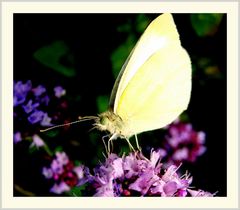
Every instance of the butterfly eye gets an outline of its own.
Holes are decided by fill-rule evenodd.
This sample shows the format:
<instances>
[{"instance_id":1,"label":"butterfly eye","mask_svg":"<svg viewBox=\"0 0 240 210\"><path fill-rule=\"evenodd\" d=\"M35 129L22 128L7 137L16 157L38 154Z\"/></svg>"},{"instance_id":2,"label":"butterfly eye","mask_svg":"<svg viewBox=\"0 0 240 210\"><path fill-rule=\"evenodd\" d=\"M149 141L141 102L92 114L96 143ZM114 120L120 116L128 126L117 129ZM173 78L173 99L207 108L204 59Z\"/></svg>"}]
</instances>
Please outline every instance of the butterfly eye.
<instances>
[{"instance_id":1,"label":"butterfly eye","mask_svg":"<svg viewBox=\"0 0 240 210\"><path fill-rule=\"evenodd\" d=\"M105 125L108 124L109 119L105 116L101 116L99 120L99 121L101 125Z\"/></svg>"}]
</instances>

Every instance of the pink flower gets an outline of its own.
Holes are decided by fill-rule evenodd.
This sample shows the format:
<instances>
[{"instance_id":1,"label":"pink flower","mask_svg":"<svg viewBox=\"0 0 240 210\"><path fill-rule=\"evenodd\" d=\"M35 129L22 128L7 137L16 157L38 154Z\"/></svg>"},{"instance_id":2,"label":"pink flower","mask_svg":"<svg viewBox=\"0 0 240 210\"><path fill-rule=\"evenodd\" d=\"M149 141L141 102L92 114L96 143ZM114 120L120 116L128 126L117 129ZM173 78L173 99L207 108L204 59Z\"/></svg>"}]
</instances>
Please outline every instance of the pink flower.
<instances>
[{"instance_id":1,"label":"pink flower","mask_svg":"<svg viewBox=\"0 0 240 210\"><path fill-rule=\"evenodd\" d=\"M198 131L200 132L195 131L190 123L186 123L180 122L180 120L179 119L174 122L165 128L169 129L168 130L168 134L165 137L165 141L164 146L163 146L167 154L165 158L169 162L167 163L172 164L173 163L178 165L180 163L184 161L191 162L193 162L206 151L206 147L204 145L206 136L204 132L202 131Z\"/></svg>"},{"instance_id":2,"label":"pink flower","mask_svg":"<svg viewBox=\"0 0 240 210\"><path fill-rule=\"evenodd\" d=\"M44 86L41 85L37 86L38 87L32 89L32 93L33 92L35 96L39 96L46 92L46 88Z\"/></svg>"},{"instance_id":3,"label":"pink flower","mask_svg":"<svg viewBox=\"0 0 240 210\"><path fill-rule=\"evenodd\" d=\"M123 166L123 162L121 158L116 158L118 159L114 160L112 165L113 169L113 177L115 178L119 178L123 176L124 175Z\"/></svg>"},{"instance_id":4,"label":"pink flower","mask_svg":"<svg viewBox=\"0 0 240 210\"><path fill-rule=\"evenodd\" d=\"M56 194L62 194L64 192L70 191L71 188L64 182L59 183L61 184L54 184L54 185L50 190L50 192L52 192Z\"/></svg>"},{"instance_id":5,"label":"pink flower","mask_svg":"<svg viewBox=\"0 0 240 210\"><path fill-rule=\"evenodd\" d=\"M140 175L134 183L130 184L129 189L134 190L140 192L141 192L142 195L145 195L153 184L154 183L159 180L159 177L155 174L153 169L148 169L143 173Z\"/></svg>"},{"instance_id":6,"label":"pink flower","mask_svg":"<svg viewBox=\"0 0 240 210\"><path fill-rule=\"evenodd\" d=\"M152 150L150 157L150 163L151 163L153 167L155 167L161 156L161 151L160 150L158 151L154 151Z\"/></svg>"},{"instance_id":7,"label":"pink flower","mask_svg":"<svg viewBox=\"0 0 240 210\"><path fill-rule=\"evenodd\" d=\"M54 88L55 95L58 99L59 98L65 95L66 94L66 90L61 87L62 86L58 86Z\"/></svg>"},{"instance_id":8,"label":"pink flower","mask_svg":"<svg viewBox=\"0 0 240 210\"><path fill-rule=\"evenodd\" d=\"M113 183L112 180L108 180L108 182L104 183L105 184L95 190L98 191L92 196L97 197L114 197Z\"/></svg>"},{"instance_id":9,"label":"pink flower","mask_svg":"<svg viewBox=\"0 0 240 210\"><path fill-rule=\"evenodd\" d=\"M69 161L69 159L65 152L56 152L56 159L59 163L61 165L66 165Z\"/></svg>"},{"instance_id":10,"label":"pink flower","mask_svg":"<svg viewBox=\"0 0 240 210\"><path fill-rule=\"evenodd\" d=\"M22 141L22 137L20 132L16 132L14 135L14 142L15 144L21 141Z\"/></svg>"},{"instance_id":11,"label":"pink flower","mask_svg":"<svg viewBox=\"0 0 240 210\"><path fill-rule=\"evenodd\" d=\"M50 168L44 167L43 166L42 173L45 177L45 178L49 179L53 177L53 172Z\"/></svg>"},{"instance_id":12,"label":"pink flower","mask_svg":"<svg viewBox=\"0 0 240 210\"><path fill-rule=\"evenodd\" d=\"M33 137L33 141L30 146L31 147L33 147L34 146L38 148L44 146L45 144L43 140L36 134L34 135L33 135L32 139Z\"/></svg>"},{"instance_id":13,"label":"pink flower","mask_svg":"<svg viewBox=\"0 0 240 210\"><path fill-rule=\"evenodd\" d=\"M84 166L82 165L80 166L74 167L73 171L77 174L78 178L81 179L84 177Z\"/></svg>"},{"instance_id":14,"label":"pink flower","mask_svg":"<svg viewBox=\"0 0 240 210\"><path fill-rule=\"evenodd\" d=\"M123 158L123 169L125 172L125 176L126 178L130 178L135 176L139 174L142 170L142 169L146 168L149 163L146 159L141 159L136 157L136 153L130 153L129 155ZM144 157L143 154L142 157Z\"/></svg>"},{"instance_id":15,"label":"pink flower","mask_svg":"<svg viewBox=\"0 0 240 210\"><path fill-rule=\"evenodd\" d=\"M173 196L176 191L178 190L177 183L173 181L169 181L171 182L167 182L163 187L163 191L166 196Z\"/></svg>"},{"instance_id":16,"label":"pink flower","mask_svg":"<svg viewBox=\"0 0 240 210\"><path fill-rule=\"evenodd\" d=\"M69 191L72 187L79 186L83 185L91 179L88 168L82 165L78 166L74 166L74 163L70 160L69 159L65 152L56 152L55 157L50 164L50 168L44 167L43 166L42 173L45 177L46 178L51 180L55 183L54 184L50 191L57 194L60 194L66 191Z\"/></svg>"},{"instance_id":17,"label":"pink flower","mask_svg":"<svg viewBox=\"0 0 240 210\"><path fill-rule=\"evenodd\" d=\"M54 124L50 123L52 119L49 117L47 113L44 113L42 121L40 123L41 126L51 126Z\"/></svg>"},{"instance_id":18,"label":"pink flower","mask_svg":"<svg viewBox=\"0 0 240 210\"><path fill-rule=\"evenodd\" d=\"M212 194L212 193L201 190L194 190L188 189L188 191L191 195L193 197L213 197L215 194L216 193Z\"/></svg>"},{"instance_id":19,"label":"pink flower","mask_svg":"<svg viewBox=\"0 0 240 210\"><path fill-rule=\"evenodd\" d=\"M54 174L62 174L63 172L63 166L60 162L59 164L59 160L58 162L56 159L54 159L51 164L51 170L52 170Z\"/></svg>"}]
</instances>

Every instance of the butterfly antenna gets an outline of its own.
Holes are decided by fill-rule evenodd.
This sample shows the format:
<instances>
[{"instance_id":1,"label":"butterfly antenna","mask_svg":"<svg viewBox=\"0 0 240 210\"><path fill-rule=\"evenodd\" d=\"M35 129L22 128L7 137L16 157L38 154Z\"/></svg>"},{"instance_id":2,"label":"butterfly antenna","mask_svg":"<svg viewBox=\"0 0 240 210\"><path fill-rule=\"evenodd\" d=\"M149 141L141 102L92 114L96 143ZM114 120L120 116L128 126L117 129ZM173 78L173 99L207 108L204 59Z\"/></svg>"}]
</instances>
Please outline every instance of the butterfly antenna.
<instances>
[{"instance_id":1,"label":"butterfly antenna","mask_svg":"<svg viewBox=\"0 0 240 210\"><path fill-rule=\"evenodd\" d=\"M45 132L56 128L61 127L68 125L70 125L82 122L84 121L93 120L97 119L99 117L93 116L87 116L85 117L79 117L79 120L68 123L57 125L44 129L41 129L40 132Z\"/></svg>"},{"instance_id":2,"label":"butterfly antenna","mask_svg":"<svg viewBox=\"0 0 240 210\"><path fill-rule=\"evenodd\" d=\"M91 130L90 128L88 132L90 132L95 129L97 129L97 126L92 127Z\"/></svg>"},{"instance_id":3,"label":"butterfly antenna","mask_svg":"<svg viewBox=\"0 0 240 210\"><path fill-rule=\"evenodd\" d=\"M80 120L84 120L82 121L87 120L95 120L99 118L98 116L85 116L83 117L79 116L78 119Z\"/></svg>"}]
</instances>

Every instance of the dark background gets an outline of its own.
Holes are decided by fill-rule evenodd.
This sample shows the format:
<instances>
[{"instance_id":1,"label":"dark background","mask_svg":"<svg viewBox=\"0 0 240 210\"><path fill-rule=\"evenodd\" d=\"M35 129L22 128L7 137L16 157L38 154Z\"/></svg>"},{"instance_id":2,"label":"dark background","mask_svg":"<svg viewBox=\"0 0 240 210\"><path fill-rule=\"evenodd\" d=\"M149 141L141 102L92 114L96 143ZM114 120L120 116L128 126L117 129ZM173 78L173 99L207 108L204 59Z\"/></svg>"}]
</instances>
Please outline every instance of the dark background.
<instances>
[{"instance_id":1,"label":"dark background","mask_svg":"<svg viewBox=\"0 0 240 210\"><path fill-rule=\"evenodd\" d=\"M50 89L57 85L63 86L67 91L68 107L63 114L62 118L71 121L77 120L78 116L96 115L105 108L118 71L132 48L144 30L145 26L158 15L154 14L14 14L14 81L20 81L31 80L34 86L41 84ZM204 25L193 19L199 14L174 14L173 16L180 35L182 44L189 54L193 65L193 83L191 100L187 112L188 118L196 130L206 131L206 140L207 152L193 164L183 165L182 169L190 172L193 177L193 186L212 192L218 191L217 196L226 196L226 149L227 145L226 128L226 14L222 17L221 22L208 31L204 29ZM61 145L71 158L80 161L90 167L96 165L99 159L103 159L101 153L103 149L101 138L104 134L99 131L88 132L92 127L90 121L72 126L67 129L58 130L58 135L51 139L46 133L38 134L51 141L51 148ZM36 154L28 153L28 144L14 145L14 183L38 196L48 195L49 187L41 173L41 168L44 162L41 158L41 151ZM62 48L66 47L65 54L58 59L59 63L72 71L74 75L67 75L53 65L49 67L44 60L37 59L36 52L45 47L52 47L55 42ZM158 147L155 136L161 131L154 131L138 135L142 146ZM21 195L16 189L14 195ZM152 137L153 141L143 141ZM121 146L120 140L115 143Z\"/></svg>"}]
</instances>

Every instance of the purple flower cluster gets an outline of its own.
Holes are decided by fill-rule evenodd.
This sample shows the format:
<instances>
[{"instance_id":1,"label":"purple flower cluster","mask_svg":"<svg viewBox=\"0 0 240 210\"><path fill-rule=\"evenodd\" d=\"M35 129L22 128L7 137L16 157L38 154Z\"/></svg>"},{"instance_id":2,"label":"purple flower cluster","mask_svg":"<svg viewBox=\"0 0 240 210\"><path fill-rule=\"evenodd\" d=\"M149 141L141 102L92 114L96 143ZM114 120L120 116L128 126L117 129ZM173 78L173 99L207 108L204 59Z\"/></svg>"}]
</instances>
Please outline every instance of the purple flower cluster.
<instances>
[{"instance_id":1,"label":"purple flower cluster","mask_svg":"<svg viewBox=\"0 0 240 210\"><path fill-rule=\"evenodd\" d=\"M14 83L14 91L13 95L14 99L13 101L14 103L14 107L20 106L27 116L29 123L34 124L38 123L42 126L51 126L51 118L47 115L49 114L41 109L42 108L48 105L50 100L50 98L46 93L46 89L44 86L40 85L34 88L32 86L32 82L28 80L25 84L21 81ZM65 94L65 90L59 86L54 88L55 96L58 98L64 95Z\"/></svg>"},{"instance_id":2,"label":"purple flower cluster","mask_svg":"<svg viewBox=\"0 0 240 210\"><path fill-rule=\"evenodd\" d=\"M28 92L32 89L32 86L31 81L27 81L24 85L24 83L21 82L23 81L19 81L15 83L14 84L14 96L13 100L14 106L17 106L24 103L27 97Z\"/></svg>"},{"instance_id":3,"label":"purple flower cluster","mask_svg":"<svg viewBox=\"0 0 240 210\"><path fill-rule=\"evenodd\" d=\"M14 116L14 144L19 142L26 137L30 136L34 136L35 132L32 126L36 125L45 127L54 125L50 122L52 121L52 117L50 117L48 113L49 109L49 104L51 99L55 98L56 100L64 95L65 95L66 91L62 87L58 86L54 88L53 92L55 93L50 96L47 93L47 91L45 87L41 85L34 87L32 86L32 82L29 80L25 82L20 81L14 82L13 94ZM39 126L38 129L39 132Z\"/></svg>"},{"instance_id":4,"label":"purple flower cluster","mask_svg":"<svg viewBox=\"0 0 240 210\"><path fill-rule=\"evenodd\" d=\"M115 154L110 154L105 163L100 165L94 169L94 174L91 178L91 184L96 190L95 196L106 196L110 197L129 196L150 196L173 197L200 196L213 196L213 194L199 190L190 190L189 187L193 178L186 174L180 177L177 173L178 167L174 165L169 166L166 170L160 161L161 157L161 151L152 151L149 159L145 158L142 153L131 153L127 156L119 157Z\"/></svg>"},{"instance_id":5,"label":"purple flower cluster","mask_svg":"<svg viewBox=\"0 0 240 210\"><path fill-rule=\"evenodd\" d=\"M50 167L43 167L42 174L46 177L44 178L52 180L54 184L50 190L50 192L57 194L62 194L63 192L67 192L71 190L71 188L76 186L85 184L88 180L86 174L88 174L88 169L82 165L76 166L74 164L68 157L65 152L56 152L55 157L50 164Z\"/></svg>"},{"instance_id":6,"label":"purple flower cluster","mask_svg":"<svg viewBox=\"0 0 240 210\"><path fill-rule=\"evenodd\" d=\"M206 147L204 146L205 140L205 133L202 131L198 131L200 132L195 131L190 123L185 123L178 120L166 127L168 132L164 140L163 145L161 149L161 154L164 158L164 161L168 162L168 165L175 164L175 165L179 165L179 163L186 162L192 162L192 163L196 161L197 157L201 156L206 150Z\"/></svg>"},{"instance_id":7,"label":"purple flower cluster","mask_svg":"<svg viewBox=\"0 0 240 210\"><path fill-rule=\"evenodd\" d=\"M40 84L37 88L32 88L32 84L31 81L27 81L25 84L20 81L16 82L18 83L14 83L14 107L21 106L23 110L27 116L28 121L32 124L40 123L40 125L45 126L51 126L52 124L50 123L51 119L49 118L47 113L41 110L39 110L40 104L48 105L49 101L49 97L45 94L43 93L46 93L46 89L42 86Z\"/></svg>"}]
</instances>

